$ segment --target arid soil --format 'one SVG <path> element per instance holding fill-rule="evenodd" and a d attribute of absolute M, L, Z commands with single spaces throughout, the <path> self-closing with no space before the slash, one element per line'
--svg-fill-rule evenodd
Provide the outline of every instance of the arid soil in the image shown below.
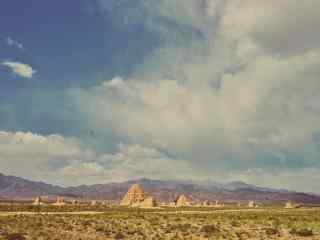
<path fill-rule="evenodd" d="M 60 239 L 77 240 L 128 239 L 152 239 L 156 240 L 175 239 L 224 239 L 231 240 L 236 239 L 240 240 L 248 239 L 267 240 L 271 239 L 294 240 L 307 239 L 320 240 L 320 209 L 301 209 L 297 210 L 271 209 L 246 210 L 236 209 L 220 210 L 208 209 L 204 211 L 197 209 L 176 209 L 150 210 L 122 208 L 107 208 L 103 211 L 79 211 L 66 211 L 62 208 L 50 209 L 50 211 L 28 212 L 0 212 L 0 240 L 21 240 L 25 239 L 32 240 L 38 239 L 47 240 L 56 240 Z"/>

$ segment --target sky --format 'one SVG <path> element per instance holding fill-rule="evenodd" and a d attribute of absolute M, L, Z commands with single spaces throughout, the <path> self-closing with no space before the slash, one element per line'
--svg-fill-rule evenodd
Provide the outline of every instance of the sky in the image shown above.
<path fill-rule="evenodd" d="M 199 181 L 243 181 L 261 186 L 320 193 L 320 32 L 316 30 L 320 27 L 320 2 L 316 0 L 271 0 L 267 1 L 247 0 L 97 0 L 39 1 L 3 0 L 0 9 L 0 173 L 66 186 L 124 181 L 138 178 L 194 180 Z"/>

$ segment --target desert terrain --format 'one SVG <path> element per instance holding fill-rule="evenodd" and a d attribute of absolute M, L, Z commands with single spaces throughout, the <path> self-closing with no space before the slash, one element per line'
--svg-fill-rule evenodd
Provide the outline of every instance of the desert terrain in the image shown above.
<path fill-rule="evenodd" d="M 129 239 L 164 239 L 239 239 L 281 239 L 285 240 L 312 239 L 320 239 L 320 208 L 283 209 L 279 206 L 255 209 L 239 208 L 231 205 L 221 209 L 192 207 L 171 208 L 167 207 L 147 209 L 123 207 L 89 206 L 32 206 L 25 204 L 2 204 L 0 210 L 0 240 L 32 240 L 36 239 L 51 240 L 65 239 L 76 240 Z"/>

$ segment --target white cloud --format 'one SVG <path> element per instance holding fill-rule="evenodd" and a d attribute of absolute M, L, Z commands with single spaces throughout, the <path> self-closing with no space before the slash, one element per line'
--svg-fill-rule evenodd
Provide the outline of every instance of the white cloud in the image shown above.
<path fill-rule="evenodd" d="M 6 44 L 9 46 L 15 47 L 21 50 L 24 50 L 24 48 L 23 44 L 17 41 L 16 41 L 10 37 L 7 37 L 5 40 Z"/>
<path fill-rule="evenodd" d="M 30 65 L 18 62 L 6 61 L 5 61 L 0 64 L 4 66 L 5 66 L 11 69 L 11 71 L 19 76 L 26 78 L 32 78 L 33 76 L 36 72 Z"/>
<path fill-rule="evenodd" d="M 194 82 L 180 82 L 176 80 L 158 80 L 147 82 L 137 79 L 125 81 L 117 78 L 89 90 L 82 90 L 76 93 L 82 110 L 86 112 L 92 122 L 93 127 L 102 131 L 111 128 L 116 136 L 130 139 L 131 141 L 160 147 L 167 146 L 166 149 L 172 153 L 199 159 L 203 158 L 212 161 L 221 157 L 218 153 L 223 154 L 231 149 L 236 152 L 248 147 L 248 139 L 254 139 L 271 151 L 290 151 L 311 141 L 315 132 L 320 126 L 316 120 L 319 116 L 318 112 L 306 107 L 307 103 L 312 100 L 320 89 L 317 79 L 317 67 L 320 63 L 318 54 L 309 54 L 297 58 L 280 60 L 267 57 L 259 58 L 253 63 L 236 74 L 222 74 L 222 82 L 219 89 L 211 87 L 209 82 L 198 85 Z M 299 81 L 303 77 L 305 81 Z M 93 104 L 96 108 L 90 108 Z"/>
<path fill-rule="evenodd" d="M 92 183 L 119 182 L 129 180 L 142 178 L 161 179 L 185 179 L 187 175 L 192 174 L 194 179 L 203 179 L 202 174 L 193 174 L 198 168 L 191 163 L 186 161 L 171 159 L 165 154 L 154 148 L 146 147 L 139 145 L 135 145 L 119 144 L 118 149 L 114 154 L 104 154 L 100 155 L 92 162 L 74 162 L 59 171 L 64 180 L 68 182 L 73 182 L 73 184 Z"/>
<path fill-rule="evenodd" d="M 165 154 L 154 148 L 150 148 L 139 145 L 135 145 L 119 144 L 116 153 L 100 153 L 92 149 L 83 146 L 79 140 L 74 138 L 65 138 L 59 135 L 54 135 L 44 136 L 31 133 L 21 132 L 0 132 L 0 172 L 2 173 L 15 175 L 62 185 L 73 185 L 102 183 L 114 181 L 124 181 L 143 177 L 158 178 L 184 178 L 185 174 L 189 174 L 195 170 L 194 166 L 187 162 L 174 160 L 170 158 Z"/>
<path fill-rule="evenodd" d="M 0 132 L 0 158 L 1 164 L 0 171 L 22 176 L 28 175 L 29 177 L 43 175 L 45 176 L 48 171 L 60 167 L 60 164 L 64 165 L 74 160 L 85 161 L 94 158 L 94 152 L 83 149 L 76 139 L 66 139 L 59 135 L 54 135 L 44 136 L 31 133 L 17 132 Z"/>
<path fill-rule="evenodd" d="M 278 171 L 286 171 L 290 174 L 304 174 L 311 165 L 318 169 L 319 165 L 316 156 L 320 156 L 320 152 L 316 150 L 311 153 L 306 151 L 306 146 L 317 146 L 313 139 L 320 133 L 319 91 L 320 47 L 319 34 L 311 27 L 320 21 L 317 9 L 318 2 L 311 0 L 302 2 L 285 0 L 277 1 L 232 0 L 224 1 L 212 0 L 201 6 L 207 9 L 195 7 L 195 1 L 182 2 L 186 5 L 179 8 L 180 1 L 160 1 L 161 15 L 204 31 L 205 40 L 185 45 L 165 47 L 156 50 L 139 69 L 134 79 L 125 79 L 117 78 L 106 81 L 100 85 L 89 89 L 83 89 L 70 93 L 77 99 L 79 108 L 89 119 L 92 127 L 98 131 L 112 133 L 116 138 L 152 148 L 162 149 L 179 159 L 185 159 L 202 167 L 202 173 L 210 177 L 210 171 L 221 169 L 226 177 L 231 170 L 235 175 L 248 169 L 262 169 L 269 180 Z M 303 183 L 313 185 L 310 176 L 310 182 L 306 176 Z M 277 157 L 285 155 L 286 162 Z M 282 183 L 289 186 L 289 178 Z M 259 179 L 257 174 L 251 181 Z"/>
<path fill-rule="evenodd" d="M 1 168 L 16 171 L 16 164 L 31 164 L 26 168 L 35 175 L 40 174 L 52 181 L 75 184 L 125 180 L 139 177 L 166 178 L 210 178 L 214 180 L 243 180 L 268 186 L 287 187 L 301 190 L 320 191 L 318 182 L 320 149 L 317 140 L 320 130 L 320 81 L 320 50 L 319 31 L 314 30 L 320 23 L 318 11 L 320 1 L 274 0 L 266 1 L 244 0 L 202 0 L 174 1 L 160 0 L 155 7 L 144 1 L 149 12 L 144 16 L 153 18 L 151 27 L 162 29 L 166 27 L 158 18 L 165 18 L 174 23 L 166 33 L 170 33 L 166 40 L 173 40 L 152 53 L 130 79 L 116 77 L 91 88 L 74 90 L 69 92 L 88 121 L 91 129 L 102 134 L 111 142 L 110 138 L 125 142 L 119 145 L 115 152 L 98 152 L 82 145 L 78 140 L 22 133 L 8 133 L 0 145 Z M 180 26 L 202 31 L 201 37 L 176 41 L 174 31 L 176 26 L 179 33 Z M 102 1 L 108 9 L 122 5 L 117 1 Z M 14 140 L 18 134 L 23 136 L 27 145 L 21 145 Z M 17 73 L 18 67 L 7 61 L 7 66 Z M 27 76 L 31 76 L 35 73 L 30 66 Z M 55 169 L 53 176 L 48 169 Z M 299 183 L 293 184 L 296 180 L 299 175 Z M 179 36 L 186 37 L 189 33 L 185 33 Z"/>
<path fill-rule="evenodd" d="M 318 13 L 320 6 L 320 2 L 315 0 L 306 0 L 302 2 L 297 0 L 273 0 L 267 1 L 245 0 L 228 0 L 226 3 L 222 17 L 220 28 L 221 32 L 231 39 L 239 41 L 244 41 L 251 39 L 257 44 L 270 51 L 277 54 L 285 53 L 286 54 L 295 54 L 310 50 L 314 48 L 319 48 L 320 32 L 314 30 L 320 23 L 320 17 Z"/>

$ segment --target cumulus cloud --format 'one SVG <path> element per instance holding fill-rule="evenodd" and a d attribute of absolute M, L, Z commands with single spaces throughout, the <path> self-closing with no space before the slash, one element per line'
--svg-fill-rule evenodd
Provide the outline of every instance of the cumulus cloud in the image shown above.
<path fill-rule="evenodd" d="M 10 37 L 7 37 L 5 40 L 6 44 L 9 46 L 17 48 L 21 50 L 24 50 L 24 48 L 23 44 L 15 40 Z"/>
<path fill-rule="evenodd" d="M 119 144 L 115 153 L 103 154 L 98 156 L 98 158 L 91 162 L 84 162 L 79 164 L 79 162 L 74 162 L 60 170 L 65 180 L 73 176 L 73 180 L 81 184 L 81 180 L 74 180 L 85 175 L 86 180 L 82 182 L 89 182 L 93 183 L 99 182 L 122 181 L 136 179 L 144 177 L 155 179 L 185 179 L 185 176 L 192 173 L 195 179 L 202 179 L 201 174 L 194 174 L 194 171 L 198 168 L 191 163 L 184 161 L 176 161 L 157 149 L 140 145 L 123 144 Z"/>
<path fill-rule="evenodd" d="M 83 146 L 79 139 L 73 138 L 65 138 L 60 135 L 54 135 L 44 136 L 35 134 L 28 132 L 0 132 L 0 172 L 49 182 L 57 184 L 70 185 L 101 183 L 115 181 L 122 181 L 144 177 L 169 178 L 183 178 L 184 174 L 191 173 L 194 169 L 192 165 L 186 162 L 177 162 L 173 161 L 165 154 L 154 148 L 149 148 L 138 145 L 119 144 L 115 153 L 100 153 L 95 150 Z M 175 169 L 180 169 L 181 173 L 177 174 Z"/>
<path fill-rule="evenodd" d="M 198 160 L 203 159 L 214 161 L 213 157 L 221 160 L 220 154 L 233 151 L 237 152 L 250 147 L 254 144 L 258 147 L 266 147 L 271 151 L 290 151 L 310 142 L 319 126 L 316 120 L 319 116 L 319 112 L 307 107 L 308 102 L 313 102 L 315 96 L 320 89 L 317 79 L 318 54 L 285 61 L 275 61 L 269 58 L 262 58 L 235 75 L 229 74 L 222 75 L 222 82 L 219 90 L 207 84 L 198 86 L 192 83 L 182 83 L 176 80 L 167 80 L 163 79 L 149 82 L 142 81 L 137 79 L 126 81 L 116 78 L 90 90 L 82 90 L 76 94 L 83 109 L 91 119 L 93 127 L 102 131 L 111 128 L 116 136 L 125 138 L 158 147 L 164 147 L 173 154 L 187 155 Z M 304 72 L 311 72 L 308 76 Z M 95 108 L 88 108 L 94 104 Z M 304 81 L 299 80 L 304 76 Z"/>
<path fill-rule="evenodd" d="M 98 147 L 84 144 L 84 140 L 74 139 L 56 135 L 42 136 L 30 133 L 15 133 L 1 132 L 0 137 L 0 171 L 47 180 L 53 183 L 73 185 L 84 183 L 119 181 L 140 177 L 196 179 L 207 178 L 214 180 L 241 180 L 265 186 L 319 192 L 320 154 L 320 94 L 320 44 L 318 31 L 313 30 L 320 24 L 318 1 L 275 0 L 265 1 L 243 0 L 217 0 L 137 1 L 143 9 L 133 7 L 132 1 L 101 1 L 99 6 L 105 11 L 113 11 L 118 13 L 117 17 L 139 22 L 144 21 L 150 28 L 165 35 L 165 43 L 151 53 L 148 58 L 136 68 L 131 77 L 117 77 L 108 79 L 92 87 L 68 90 L 68 96 L 89 124 L 88 128 L 102 136 Z M 4 62 L 14 73 L 31 78 L 35 71 L 30 67 L 18 67 L 20 63 Z M 125 5 L 128 15 L 116 11 Z M 108 143 L 108 149 L 101 147 L 105 139 Z"/>
<path fill-rule="evenodd" d="M 18 62 L 9 61 L 5 61 L 0 64 L 7 67 L 12 71 L 12 72 L 21 77 L 25 78 L 29 78 L 29 79 L 33 77 L 33 76 L 36 72 L 30 65 Z"/>
<path fill-rule="evenodd" d="M 213 3 L 209 0 L 177 0 L 173 1 L 167 0 L 148 0 L 150 1 L 138 0 L 133 2 L 129 0 L 124 0 L 120 1 L 116 0 L 93 0 L 89 8 L 90 13 L 103 12 L 109 13 L 113 12 L 117 20 L 124 25 L 133 24 L 141 24 L 150 29 L 156 31 L 169 40 L 169 42 L 175 40 L 172 38 L 179 38 L 184 35 L 183 31 L 192 31 L 204 33 L 206 28 L 212 19 L 214 19 L 214 14 L 207 14 L 209 4 L 210 5 L 212 13 L 214 8 L 218 8 L 222 5 L 220 0 Z M 184 29 L 180 33 L 181 28 L 177 31 L 171 31 L 171 28 L 177 27 L 177 23 Z M 171 38 L 166 36 L 169 32 L 171 34 Z M 184 38 L 182 41 L 188 39 Z"/>
<path fill-rule="evenodd" d="M 320 18 L 316 11 L 320 6 L 320 2 L 313 0 L 307 0 L 302 3 L 297 0 L 264 1 L 246 0 L 228 0 L 226 4 L 221 20 L 220 31 L 229 38 L 239 41 L 246 41 L 250 39 L 264 48 L 277 54 L 295 54 L 314 49 L 319 47 L 320 33 L 314 29 L 320 24 Z"/>
<path fill-rule="evenodd" d="M 92 127 L 102 132 L 111 131 L 114 137 L 147 147 L 160 149 L 181 160 L 199 164 L 204 175 L 211 176 L 213 171 L 220 169 L 223 173 L 212 177 L 230 178 L 230 173 L 243 179 L 243 173 L 264 171 L 264 181 L 271 180 L 278 174 L 278 179 L 283 179 L 283 184 L 289 186 L 292 177 L 281 176 L 280 171 L 286 172 L 286 176 L 302 175 L 308 173 L 311 166 L 319 170 L 319 163 L 317 159 L 320 154 L 317 147 L 319 143 L 315 140 L 320 131 L 319 92 L 320 46 L 319 35 L 312 26 L 319 25 L 320 18 L 316 10 L 317 2 L 313 0 L 293 3 L 288 0 L 261 2 L 252 0 L 231 0 L 225 1 L 214 0 L 210 1 L 183 1 L 184 6 L 180 7 L 181 1 L 160 1 L 157 6 L 161 8 L 161 16 L 177 22 L 177 28 L 184 23 L 203 32 L 205 39 L 196 41 L 191 44 L 165 46 L 155 51 L 141 67 L 133 79 L 124 79 L 120 77 L 107 80 L 100 85 L 87 89 L 79 89 L 71 93 L 78 103 L 79 108 L 89 120 Z M 314 186 L 312 179 L 305 176 L 304 185 Z M 259 174 L 254 174 L 246 179 L 259 182 Z"/>
<path fill-rule="evenodd" d="M 44 136 L 31 133 L 17 132 L 0 132 L 0 151 L 1 171 L 22 176 L 26 174 L 30 177 L 34 176 L 38 178 L 37 174 L 44 175 L 50 170 L 58 168 L 73 160 L 85 160 L 92 159 L 94 153 L 91 151 L 82 150 L 80 144 L 74 139 L 66 139 L 59 135 Z"/>

